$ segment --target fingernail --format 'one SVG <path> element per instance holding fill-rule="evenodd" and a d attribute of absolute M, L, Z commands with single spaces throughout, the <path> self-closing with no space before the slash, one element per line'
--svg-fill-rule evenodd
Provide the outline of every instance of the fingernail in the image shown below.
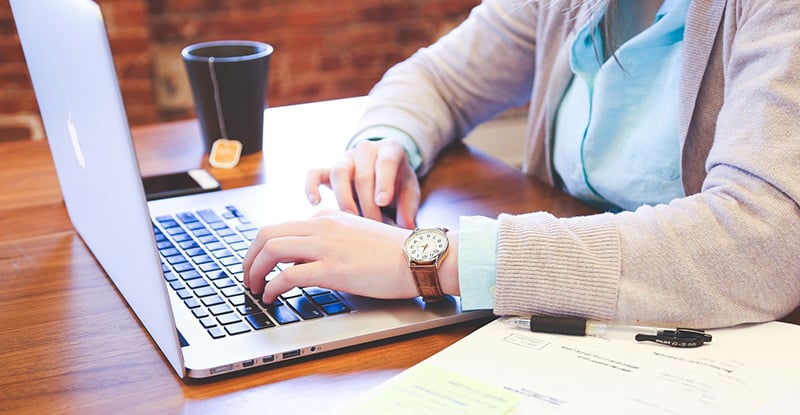
<path fill-rule="evenodd" d="M 309 202 L 313 205 L 315 205 L 319 203 L 319 202 L 316 196 L 312 194 L 309 194 L 307 197 Z"/>
<path fill-rule="evenodd" d="M 388 204 L 389 200 L 388 201 L 389 198 L 388 193 L 384 191 L 380 191 L 376 196 L 375 200 L 376 204 L 380 205 L 381 206 Z"/>

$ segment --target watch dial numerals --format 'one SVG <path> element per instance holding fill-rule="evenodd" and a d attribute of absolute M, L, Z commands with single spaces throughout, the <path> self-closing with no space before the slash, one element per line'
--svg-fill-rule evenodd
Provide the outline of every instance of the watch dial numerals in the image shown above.
<path fill-rule="evenodd" d="M 414 235 L 407 241 L 406 250 L 414 260 L 423 261 L 428 261 L 435 260 L 446 248 L 448 242 L 445 235 L 440 230 L 427 230 Z"/>

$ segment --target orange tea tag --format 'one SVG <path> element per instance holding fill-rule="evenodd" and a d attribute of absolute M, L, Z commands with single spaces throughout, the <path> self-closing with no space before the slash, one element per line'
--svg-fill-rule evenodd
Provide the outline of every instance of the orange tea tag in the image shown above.
<path fill-rule="evenodd" d="M 242 144 L 240 141 L 220 138 L 213 143 L 209 158 L 209 164 L 214 167 L 219 168 L 225 168 L 229 169 L 234 167 L 238 164 L 242 148 Z"/>

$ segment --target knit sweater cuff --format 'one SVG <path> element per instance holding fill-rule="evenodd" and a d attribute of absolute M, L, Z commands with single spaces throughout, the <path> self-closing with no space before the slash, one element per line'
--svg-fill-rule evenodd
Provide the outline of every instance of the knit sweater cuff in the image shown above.
<path fill-rule="evenodd" d="M 524 215 L 500 215 L 499 220 L 498 249 L 495 313 L 499 315 L 521 315 L 538 314 L 580 316 L 601 320 L 613 320 L 617 303 L 620 271 L 620 240 L 611 214 L 559 219 L 547 213 L 538 212 Z"/>

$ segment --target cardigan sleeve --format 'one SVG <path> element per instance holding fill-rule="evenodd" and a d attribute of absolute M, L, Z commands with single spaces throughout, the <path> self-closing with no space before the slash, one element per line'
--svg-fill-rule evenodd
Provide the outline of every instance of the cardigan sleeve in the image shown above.
<path fill-rule="evenodd" d="M 374 126 L 388 123 L 408 134 L 419 147 L 423 162 L 420 174 L 426 174 L 440 150 L 453 140 L 462 138 L 478 124 L 493 117 L 506 109 L 525 104 L 530 97 L 534 69 L 535 21 L 534 15 L 539 2 L 521 2 L 517 0 L 486 0 L 475 8 L 463 23 L 429 47 L 421 49 L 411 57 L 391 68 L 369 94 L 369 103 L 356 131 Z"/>

